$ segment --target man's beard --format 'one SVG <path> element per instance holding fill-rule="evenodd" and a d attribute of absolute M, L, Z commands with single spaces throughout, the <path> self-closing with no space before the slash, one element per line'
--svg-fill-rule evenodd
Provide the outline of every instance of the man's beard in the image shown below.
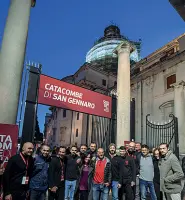
<path fill-rule="evenodd" d="M 161 154 L 161 158 L 165 158 L 166 156 L 166 154 Z"/>
<path fill-rule="evenodd" d="M 99 156 L 99 159 L 102 160 L 103 160 L 104 156 Z"/>
<path fill-rule="evenodd" d="M 128 153 L 131 154 L 135 153 L 134 152 L 134 150 L 132 149 L 128 149 Z"/>
<path fill-rule="evenodd" d="M 113 155 L 117 152 L 115 151 L 109 151 L 110 154 Z"/>
<path fill-rule="evenodd" d="M 25 156 L 23 157 L 27 157 L 31 156 L 31 154 L 26 152 L 22 154 Z"/>

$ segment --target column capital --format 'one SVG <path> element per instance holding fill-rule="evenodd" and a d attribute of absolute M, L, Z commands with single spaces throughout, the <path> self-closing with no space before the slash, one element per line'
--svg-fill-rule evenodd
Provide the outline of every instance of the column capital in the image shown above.
<path fill-rule="evenodd" d="M 132 44 L 127 41 L 124 41 L 118 45 L 113 52 L 114 53 L 118 55 L 123 52 L 132 53 L 135 49 L 135 48 Z"/>
<path fill-rule="evenodd" d="M 184 87 L 185 85 L 185 81 L 182 80 L 180 81 L 170 85 L 171 87 L 175 88 Z"/>
<path fill-rule="evenodd" d="M 31 0 L 31 6 L 34 7 L 35 7 L 36 4 L 36 0 Z"/>

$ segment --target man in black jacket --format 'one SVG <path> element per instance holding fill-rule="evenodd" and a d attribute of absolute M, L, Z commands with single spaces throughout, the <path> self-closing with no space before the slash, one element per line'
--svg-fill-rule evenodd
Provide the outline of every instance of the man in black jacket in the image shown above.
<path fill-rule="evenodd" d="M 76 146 L 72 146 L 71 149 L 71 154 L 66 157 L 67 161 L 66 168 L 65 188 L 65 200 L 67 200 L 69 198 L 70 200 L 74 198 L 74 196 L 76 189 L 77 182 L 79 179 L 80 171 L 79 167 L 81 163 L 81 159 L 78 155 L 77 151 L 77 147 Z"/>
<path fill-rule="evenodd" d="M 29 181 L 33 168 L 33 164 L 34 162 L 32 157 L 33 149 L 34 148 L 32 143 L 28 142 L 23 145 L 21 152 L 20 153 L 20 154 L 15 155 L 10 158 L 6 167 L 3 178 L 3 184 L 4 194 L 5 200 L 24 200 L 26 199 L 28 195 L 28 191 L 29 187 L 28 188 Z"/>
<path fill-rule="evenodd" d="M 63 200 L 64 198 L 64 194 L 65 182 L 64 184 L 65 176 L 65 170 L 66 160 L 65 156 L 66 152 L 66 148 L 61 146 L 59 149 L 58 155 L 57 157 L 53 157 L 51 160 L 49 167 L 48 177 L 49 181 L 49 200 Z"/>
<path fill-rule="evenodd" d="M 153 180 L 155 191 L 157 198 L 157 200 L 161 200 L 163 199 L 162 196 L 162 192 L 160 190 L 160 177 L 159 164 L 160 156 L 158 148 L 155 148 L 153 151 L 153 160 L 154 172 L 154 176 Z"/>
<path fill-rule="evenodd" d="M 122 185 L 121 189 L 119 191 L 119 200 L 122 200 L 122 197 L 124 192 L 126 193 L 125 200 L 134 200 L 134 194 L 132 188 L 135 184 L 136 178 L 136 168 L 135 163 L 133 158 L 126 155 L 127 154 L 126 149 L 124 146 L 121 146 L 120 149 L 120 157 L 122 161 L 123 168 Z"/>
<path fill-rule="evenodd" d="M 120 158 L 116 153 L 116 145 L 112 143 L 111 143 L 108 148 L 108 154 L 106 154 L 106 157 L 111 161 L 111 165 L 112 179 L 111 188 L 110 186 L 112 193 L 112 200 L 118 200 L 118 192 L 119 188 L 121 188 L 123 172 L 123 165 Z"/>
<path fill-rule="evenodd" d="M 136 151 L 135 149 L 136 143 L 134 142 L 130 142 L 128 148 L 127 152 L 129 157 L 132 157 L 134 159 L 136 168 L 136 180 L 135 185 L 132 186 L 133 192 L 134 192 L 135 200 L 140 200 L 140 196 L 139 181 L 139 172 L 140 162 L 141 156 L 141 152 Z"/>

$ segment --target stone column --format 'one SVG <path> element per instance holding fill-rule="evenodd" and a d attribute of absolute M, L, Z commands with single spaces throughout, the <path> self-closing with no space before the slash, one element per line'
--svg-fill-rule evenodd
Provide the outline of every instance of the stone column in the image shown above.
<path fill-rule="evenodd" d="M 130 53 L 132 50 L 132 46 L 126 41 L 122 43 L 117 47 L 115 52 L 118 54 L 118 62 L 117 83 L 117 130 L 116 141 L 117 147 L 119 147 L 123 145 L 125 140 L 126 141 L 130 141 L 130 99 L 131 101 L 130 92 Z"/>
<path fill-rule="evenodd" d="M 173 84 L 172 83 L 172 87 L 174 87 L 174 114 L 178 119 L 178 125 L 179 143 L 179 151 L 180 155 L 183 154 L 185 154 L 185 106 L 184 89 L 185 83 L 184 81 L 180 81 L 180 82 Z"/>
<path fill-rule="evenodd" d="M 11 0 L 10 5 L 9 11 L 4 32 L 4 35 L 2 43 L 2 47 L 0 53 L 0 97 L 1 95 L 0 102 L 0 123 L 15 124 L 17 115 L 18 106 L 20 90 L 25 53 L 27 37 L 28 33 L 28 28 L 30 13 L 31 6 L 34 6 L 35 0 Z"/>

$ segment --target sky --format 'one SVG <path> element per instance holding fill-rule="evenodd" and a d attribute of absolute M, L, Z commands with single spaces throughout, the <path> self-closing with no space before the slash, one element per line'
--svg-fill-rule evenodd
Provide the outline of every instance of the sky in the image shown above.
<path fill-rule="evenodd" d="M 31 9 L 28 39 L 25 62 L 29 60 L 42 64 L 44 74 L 60 79 L 64 77 L 75 73 L 78 69 L 85 61 L 85 57 L 88 50 L 92 47 L 94 42 L 103 35 L 105 27 L 112 24 L 116 24 L 121 29 L 121 33 L 132 40 L 137 40 L 142 39 L 142 49 L 141 54 L 142 58 L 153 52 L 180 35 L 185 32 L 185 23 L 171 5 L 168 0 L 111 0 L 82 0 L 78 1 L 74 0 L 37 0 L 36 7 Z M 2 0 L 0 8 L 0 46 L 2 42 L 3 33 L 9 6 L 10 0 Z M 44 124 L 44 117 L 49 107 L 39 105 L 38 110 L 38 117 L 41 130 L 43 132 Z"/>

